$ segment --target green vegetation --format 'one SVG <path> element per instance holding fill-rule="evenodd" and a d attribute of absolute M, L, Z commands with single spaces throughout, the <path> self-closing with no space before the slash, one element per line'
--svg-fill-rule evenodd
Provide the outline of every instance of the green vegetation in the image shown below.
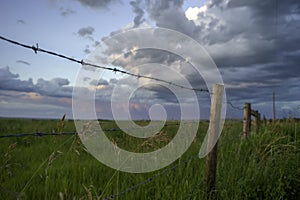
<path fill-rule="evenodd" d="M 103 165 L 86 152 L 78 136 L 74 135 L 58 136 L 0 138 L 0 199 L 103 199 L 126 189 L 164 170 L 164 169 L 155 172 L 142 174 L 134 174 L 119 172 Z M 292 120 L 263 126 L 258 134 L 253 133 L 248 140 L 241 140 L 242 121 L 226 121 L 226 123 L 219 141 L 218 156 L 217 182 L 215 195 L 216 199 L 297 199 L 300 195 L 300 123 Z M 196 158 L 185 163 L 190 156 L 197 155 L 208 126 L 208 122 L 201 122 L 197 137 L 186 153 L 177 161 L 178 167 L 148 183 L 122 195 L 116 199 L 206 199 L 204 179 L 205 159 Z M 75 131 L 73 121 L 66 121 L 62 128 L 58 120 L 0 119 L 0 135 L 5 135 L 10 133 L 57 132 L 64 131 L 68 132 Z M 143 151 L 165 145 L 177 130 L 177 126 L 167 126 L 160 133 L 155 140 L 141 141 L 128 137 L 123 133 L 118 131 L 107 133 L 110 138 L 121 147 Z M 115 127 L 114 122 L 102 121 L 103 126 L 107 128 Z M 144 126 L 148 122 L 138 122 Z"/>

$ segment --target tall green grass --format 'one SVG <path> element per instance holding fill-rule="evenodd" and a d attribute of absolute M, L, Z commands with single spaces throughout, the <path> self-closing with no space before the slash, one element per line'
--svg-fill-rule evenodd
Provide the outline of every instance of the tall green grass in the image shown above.
<path fill-rule="evenodd" d="M 154 172 L 142 174 L 133 174 L 116 171 L 100 163 L 87 152 L 77 136 L 56 136 L 38 137 L 4 138 L 0 139 L 0 199 L 101 199 L 120 192 L 160 172 L 165 169 Z M 217 175 L 217 182 L 215 195 L 216 199 L 298 199 L 300 186 L 300 145 L 299 141 L 300 123 L 295 121 L 285 122 L 263 126 L 258 134 L 252 133 L 248 140 L 241 139 L 242 121 L 227 121 L 219 141 Z M 205 166 L 205 159 L 196 158 L 186 163 L 184 161 L 193 155 L 197 155 L 208 126 L 208 122 L 201 122 L 197 136 L 188 151 L 178 160 L 173 164 L 178 164 L 177 168 L 140 187 L 121 196 L 116 199 L 206 199 L 204 176 Z M 58 121 L 52 120 L 0 119 L 0 134 L 14 133 L 49 132 L 57 132 Z M 135 149 L 141 145 L 141 141 L 128 137 L 124 133 L 116 131 L 107 134 L 111 139 L 124 148 Z M 177 126 L 169 126 L 162 130 L 166 137 L 172 138 L 177 131 Z M 67 121 L 63 131 L 76 131 L 72 121 Z M 114 122 L 107 122 L 102 124 L 106 128 L 116 127 Z M 141 151 L 149 150 L 147 145 Z M 164 145 L 164 140 L 157 145 Z M 148 122 L 138 122 L 144 125 Z"/>

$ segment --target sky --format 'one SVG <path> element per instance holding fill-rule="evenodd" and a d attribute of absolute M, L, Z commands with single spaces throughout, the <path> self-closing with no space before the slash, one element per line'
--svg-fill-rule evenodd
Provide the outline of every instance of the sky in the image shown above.
<path fill-rule="evenodd" d="M 227 105 L 227 118 L 243 118 L 242 111 L 231 106 L 242 108 L 245 102 L 251 103 L 254 110 L 259 110 L 267 119 L 272 117 L 272 93 L 275 92 L 277 117 L 300 117 L 300 69 L 299 65 L 300 51 L 300 4 L 298 0 L 250 0 L 139 0 L 133 1 L 111 0 L 44 0 L 36 1 L 32 0 L 22 1 L 12 0 L 1 2 L 0 13 L 1 36 L 31 45 L 37 44 L 41 48 L 53 51 L 78 59 L 89 59 L 98 53 L 99 46 L 112 37 L 125 31 L 146 27 L 170 29 L 186 35 L 201 45 L 215 63 L 222 76 L 226 91 L 227 100 L 232 103 Z M 39 52 L 35 54 L 32 50 L 22 48 L 0 40 L 0 117 L 59 118 L 65 114 L 69 118 L 73 118 L 72 104 L 73 90 L 94 94 L 97 118 L 113 119 L 113 112 L 111 108 L 113 94 L 120 112 L 127 109 L 133 119 L 147 119 L 152 115 L 156 118 L 160 118 L 162 114 L 159 104 L 164 106 L 167 119 L 177 119 L 185 111 L 194 119 L 194 109 L 188 101 L 198 101 L 201 118 L 209 118 L 210 95 L 205 93 L 197 94 L 197 99 L 187 98 L 182 102 L 165 86 L 117 73 L 103 71 L 87 74 L 83 77 L 81 73 L 83 68 L 80 64 L 72 62 Z M 183 79 L 188 80 L 193 88 L 203 88 L 207 87 L 200 75 L 195 74 L 193 67 L 185 63 L 183 59 L 172 52 L 150 49 L 138 49 L 138 45 L 130 48 L 129 39 L 117 44 L 109 43 L 106 51 L 101 54 L 104 60 L 92 60 L 94 64 L 106 66 L 115 66 L 126 71 L 160 78 L 176 82 L 176 77 L 164 72 L 164 65 L 182 75 Z M 125 104 L 127 92 L 138 86 L 142 86 L 128 96 L 129 105 Z M 82 116 L 85 117 L 85 110 L 89 110 L 90 105 L 82 105 Z M 189 43 L 178 41 L 184 46 L 188 47 Z M 85 85 L 78 81 L 81 77 L 85 81 Z M 160 63 L 157 65 L 146 66 L 149 63 Z M 194 53 L 192 47 L 188 53 Z M 119 116 L 123 119 L 129 116 Z M 159 42 L 154 40 L 153 45 Z M 164 42 L 170 41 L 171 37 Z M 165 45 L 160 41 L 160 45 Z M 184 109 L 180 109 L 184 104 Z"/>

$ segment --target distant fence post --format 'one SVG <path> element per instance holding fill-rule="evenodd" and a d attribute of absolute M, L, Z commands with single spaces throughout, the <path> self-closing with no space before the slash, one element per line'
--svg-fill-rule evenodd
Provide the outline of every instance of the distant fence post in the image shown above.
<path fill-rule="evenodd" d="M 248 138 L 251 130 L 251 104 L 249 103 L 245 103 L 244 109 L 244 113 L 243 128 L 243 137 L 244 139 Z"/>
<path fill-rule="evenodd" d="M 207 146 L 208 150 L 211 150 L 208 155 L 206 161 L 206 183 L 207 195 L 212 197 L 213 199 L 215 188 L 216 178 L 217 156 L 217 148 L 218 144 L 217 140 L 220 133 L 221 113 L 222 103 L 222 99 L 224 90 L 224 86 L 223 85 L 215 84 L 213 87 L 213 91 L 211 103 L 210 116 L 210 122 L 208 132 L 208 141 Z"/>
<path fill-rule="evenodd" d="M 254 120 L 255 132 L 258 133 L 260 124 L 259 125 L 260 121 L 260 113 L 256 110 L 251 110 L 251 115 L 255 116 L 254 117 Z"/>
<path fill-rule="evenodd" d="M 263 117 L 263 125 L 266 126 L 267 124 L 267 120 L 264 114 Z"/>
<path fill-rule="evenodd" d="M 249 103 L 245 103 L 244 110 L 243 130 L 243 138 L 246 139 L 249 137 L 251 130 L 251 116 L 254 116 L 254 122 L 255 132 L 258 134 L 261 123 L 261 115 L 258 110 L 251 110 L 251 104 Z M 264 119 L 265 121 L 265 116 Z"/>
<path fill-rule="evenodd" d="M 261 121 L 261 115 L 259 111 L 258 114 L 258 127 L 260 128 L 262 122 Z"/>

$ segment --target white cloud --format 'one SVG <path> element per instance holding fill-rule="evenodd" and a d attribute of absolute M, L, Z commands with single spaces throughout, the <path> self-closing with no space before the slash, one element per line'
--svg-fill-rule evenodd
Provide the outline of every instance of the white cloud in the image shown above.
<path fill-rule="evenodd" d="M 194 21 L 198 19 L 198 14 L 202 12 L 206 12 L 207 10 L 207 6 L 205 5 L 201 7 L 190 7 L 185 11 L 185 15 L 188 20 L 192 20 Z"/>

